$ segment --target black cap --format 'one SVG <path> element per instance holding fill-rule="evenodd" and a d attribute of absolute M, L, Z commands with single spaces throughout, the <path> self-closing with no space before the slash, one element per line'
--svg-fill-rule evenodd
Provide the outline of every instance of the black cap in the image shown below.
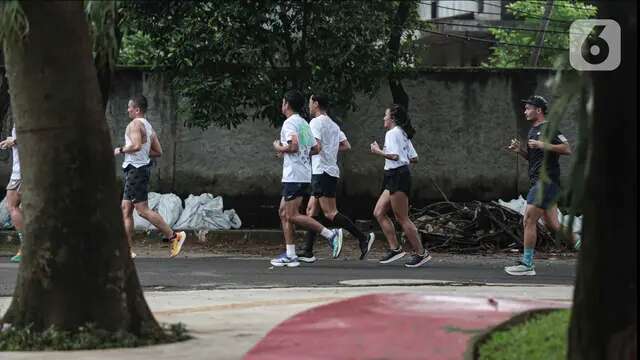
<path fill-rule="evenodd" d="M 545 114 L 547 112 L 548 102 L 544 97 L 538 95 L 534 95 L 526 99 L 521 100 L 523 103 L 532 105 L 542 109 Z"/>

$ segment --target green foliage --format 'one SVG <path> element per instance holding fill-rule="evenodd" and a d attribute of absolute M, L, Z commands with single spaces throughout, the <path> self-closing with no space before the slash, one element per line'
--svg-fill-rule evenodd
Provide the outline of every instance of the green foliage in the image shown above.
<path fill-rule="evenodd" d="M 0 50 L 4 41 L 4 40 L 15 36 L 21 38 L 27 34 L 29 30 L 29 24 L 22 8 L 17 0 L 11 0 L 0 2 Z"/>
<path fill-rule="evenodd" d="M 117 18 L 117 10 L 120 2 L 111 0 L 104 1 L 89 0 L 85 2 L 85 10 L 89 24 L 89 31 L 93 44 L 94 58 L 96 58 L 98 63 L 96 65 L 100 67 L 104 66 L 108 67 L 112 70 L 115 65 L 118 52 L 118 41 L 116 31 L 118 21 Z"/>
<path fill-rule="evenodd" d="M 388 48 L 391 26 L 397 3 L 392 1 L 327 0 L 303 1 L 279 0 L 245 0 L 216 2 L 190 2 L 174 1 L 162 2 L 140 1 L 125 3 L 127 33 L 121 61 L 136 64 L 144 63 L 163 68 L 173 78 L 173 88 L 184 101 L 182 111 L 188 112 L 190 118 L 185 125 L 206 128 L 212 124 L 231 127 L 249 119 L 267 119 L 276 125 L 283 120 L 280 111 L 281 98 L 286 90 L 296 87 L 308 96 L 313 92 L 324 92 L 334 100 L 333 108 L 339 112 L 354 109 L 356 93 L 372 94 L 378 88 L 381 75 L 404 69 L 412 64 L 411 45 L 412 37 L 406 36 L 400 61 L 390 61 Z M 417 13 L 413 5 L 412 21 L 417 20 Z"/>
<path fill-rule="evenodd" d="M 154 60 L 154 50 L 151 45 L 151 40 L 150 36 L 141 31 L 129 31 L 123 34 L 118 63 L 129 66 L 134 65 L 151 65 L 150 61 Z"/>
<path fill-rule="evenodd" d="M 570 315 L 570 310 L 560 310 L 547 314 L 538 316 L 524 323 L 504 331 L 495 332 L 486 343 L 482 344 L 479 350 L 479 359 L 484 360 L 509 360 L 516 359 L 541 360 L 566 359 L 568 330 Z"/>
<path fill-rule="evenodd" d="M 61 331 L 52 327 L 42 332 L 33 332 L 30 327 L 22 328 L 9 328 L 0 332 L 0 351 L 50 351 L 55 350 L 60 351 L 136 347 L 183 341 L 190 339 L 186 327 L 181 323 L 176 324 L 163 325 L 164 336 L 160 337 L 156 336 L 139 337 L 125 331 L 111 332 L 96 328 L 91 324 L 81 327 L 76 331 Z"/>
<path fill-rule="evenodd" d="M 557 48 L 569 48 L 569 27 L 571 22 L 575 20 L 593 18 L 597 12 L 597 8 L 582 1 L 555 1 L 551 13 L 550 18 L 558 21 L 550 21 L 547 29 L 553 31 L 561 31 L 566 33 L 557 33 L 549 32 L 545 33 L 543 46 Z M 492 53 L 488 61 L 484 66 L 499 68 L 511 68 L 530 67 L 530 58 L 533 48 L 504 45 L 498 45 L 492 48 Z M 546 1 L 534 0 L 524 0 L 511 3 L 505 8 L 508 12 L 524 22 L 521 27 L 531 29 L 538 29 L 544 13 Z M 489 32 L 500 42 L 524 45 L 536 45 L 537 32 L 516 30 L 509 30 L 493 28 Z M 542 49 L 537 67 L 552 67 L 560 51 L 551 49 Z"/>

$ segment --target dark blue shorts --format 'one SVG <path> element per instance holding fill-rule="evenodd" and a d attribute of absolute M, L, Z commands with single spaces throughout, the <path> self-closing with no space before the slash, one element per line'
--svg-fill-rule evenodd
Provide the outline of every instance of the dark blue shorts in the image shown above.
<path fill-rule="evenodd" d="M 544 185 L 539 179 L 530 189 L 527 195 L 527 204 L 532 205 L 545 210 L 550 208 L 555 205 L 560 194 L 560 189 L 559 185 L 553 182 L 549 182 Z"/>
<path fill-rule="evenodd" d="M 285 201 L 290 201 L 295 199 L 299 197 L 304 197 L 309 195 L 310 191 L 310 183 L 295 183 L 282 183 L 282 190 L 281 194 Z"/>

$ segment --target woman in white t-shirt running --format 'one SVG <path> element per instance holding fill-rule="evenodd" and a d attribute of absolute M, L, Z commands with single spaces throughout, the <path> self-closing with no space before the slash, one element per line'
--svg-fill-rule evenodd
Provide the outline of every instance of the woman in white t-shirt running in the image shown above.
<path fill-rule="evenodd" d="M 384 149 L 375 142 L 370 145 L 371 153 L 385 158 L 383 189 L 374 210 L 374 216 L 380 225 L 389 244 L 390 250 L 379 262 L 386 265 L 407 255 L 398 242 L 394 226 L 388 215 L 389 211 L 392 210 L 414 251 L 409 260 L 405 263 L 405 267 L 419 267 L 431 259 L 429 252 L 423 247 L 415 224 L 410 220 L 408 215 L 409 205 L 408 197 L 411 189 L 411 172 L 408 164 L 418 162 L 418 156 L 411 141 L 415 131 L 405 110 L 401 105 L 394 104 L 385 110 L 384 127 L 387 131 L 385 135 Z"/>

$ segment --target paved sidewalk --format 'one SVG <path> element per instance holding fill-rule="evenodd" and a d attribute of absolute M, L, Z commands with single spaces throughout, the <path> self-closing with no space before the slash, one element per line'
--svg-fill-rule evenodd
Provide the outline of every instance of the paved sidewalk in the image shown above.
<path fill-rule="evenodd" d="M 134 349 L 117 349 L 96 351 L 50 352 L 31 353 L 23 352 L 0 352 L 0 357 L 4 360 L 32 359 L 65 360 L 85 359 L 89 360 L 124 359 L 240 359 L 272 329 L 282 322 L 301 312 L 317 306 L 362 295 L 407 293 L 423 296 L 473 296 L 481 299 L 492 298 L 533 299 L 559 302 L 569 305 L 573 292 L 573 286 L 557 285 L 552 286 L 508 284 L 477 286 L 463 286 L 438 282 L 432 285 L 406 286 L 361 286 L 318 288 L 284 288 L 216 290 L 168 292 L 145 292 L 146 298 L 157 319 L 161 322 L 169 323 L 184 322 L 195 339 L 186 342 Z M 10 297 L 0 298 L 0 312 L 4 312 L 8 306 Z"/>

